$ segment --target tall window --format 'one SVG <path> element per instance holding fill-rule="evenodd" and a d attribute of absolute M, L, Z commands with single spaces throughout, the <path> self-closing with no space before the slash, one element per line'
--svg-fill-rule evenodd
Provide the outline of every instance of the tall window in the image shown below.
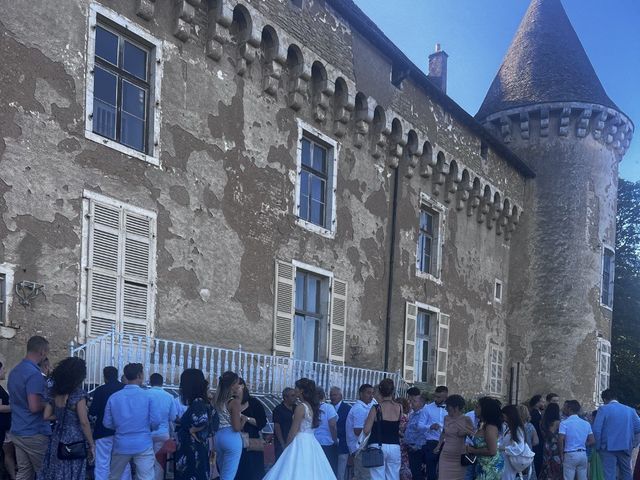
<path fill-rule="evenodd" d="M 328 159 L 328 152 L 326 147 L 315 142 L 304 136 L 301 142 L 300 198 L 299 205 L 299 217 L 306 221 L 327 229 L 327 192 L 329 176 Z"/>
<path fill-rule="evenodd" d="M 614 273 L 615 269 L 615 254 L 613 250 L 605 247 L 603 254 L 603 263 L 601 289 L 601 301 L 602 305 L 613 308 L 614 281 L 615 277 Z"/>
<path fill-rule="evenodd" d="M 0 272 L 0 325 L 5 325 L 7 316 L 7 283 L 6 274 Z"/>
<path fill-rule="evenodd" d="M 419 233 L 417 249 L 417 271 L 428 274 L 438 277 L 438 238 L 439 216 L 439 212 L 423 206 L 420 212 L 420 216 Z"/>
<path fill-rule="evenodd" d="M 324 350 L 323 346 L 326 345 L 326 317 L 328 302 L 328 278 L 322 277 L 312 273 L 297 269 L 296 274 L 295 296 L 294 341 L 294 357 L 301 360 L 312 361 L 323 361 L 321 354 Z"/>
<path fill-rule="evenodd" d="M 95 46 L 93 131 L 100 135 L 142 152 L 146 152 L 147 144 L 149 81 L 149 53 L 148 49 L 104 25 L 100 24 L 96 27 Z"/>
<path fill-rule="evenodd" d="M 490 345 L 489 378 L 489 394 L 500 395 L 503 393 L 504 369 L 504 350 L 494 345 Z"/>
<path fill-rule="evenodd" d="M 416 381 L 435 385 L 436 352 L 437 352 L 436 340 L 438 324 L 436 314 L 420 309 L 419 308 L 416 324 L 416 340 L 415 377 Z"/>
<path fill-rule="evenodd" d="M 136 24 L 122 16 L 98 4 L 91 4 L 90 9 L 88 63 L 87 70 L 86 114 L 85 137 L 129 155 L 159 165 L 157 156 L 159 149 L 159 110 L 157 106 L 160 98 L 160 80 L 162 76 L 161 48 L 163 44 Z"/>
<path fill-rule="evenodd" d="M 85 225 L 87 241 L 83 248 L 83 257 L 85 261 L 84 276 L 82 284 L 83 313 L 80 317 L 86 321 L 89 336 L 99 336 L 113 331 L 144 336 L 151 334 L 155 310 L 155 254 L 156 214 L 94 193 L 86 192 L 84 201 Z"/>
<path fill-rule="evenodd" d="M 598 369 L 596 381 L 596 403 L 600 405 L 601 399 L 601 393 L 609 387 L 610 381 L 610 370 L 611 348 L 611 343 L 603 338 L 598 338 L 597 350 L 598 354 L 597 365 L 598 363 Z"/>

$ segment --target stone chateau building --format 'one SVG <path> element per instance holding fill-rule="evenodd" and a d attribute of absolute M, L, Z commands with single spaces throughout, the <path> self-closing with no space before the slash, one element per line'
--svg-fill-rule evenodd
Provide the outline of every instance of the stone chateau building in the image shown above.
<path fill-rule="evenodd" d="M 341 383 L 353 398 L 353 385 L 391 371 L 403 389 L 407 383 L 444 384 L 465 395 L 490 394 L 513 402 L 550 389 L 592 404 L 608 382 L 612 304 L 617 168 L 631 140 L 633 124 L 606 94 L 559 0 L 533 0 L 477 116 L 469 115 L 446 94 L 447 54 L 439 49 L 429 57 L 429 72 L 421 71 L 349 0 L 59 0 L 34 4 L 25 0 L 3 0 L 0 27 L 0 354 L 10 366 L 22 355 L 27 337 L 38 333 L 50 339 L 54 361 L 72 351 L 89 359 L 95 384 L 100 365 L 125 361 L 128 350 L 175 383 L 175 370 L 190 363 L 205 369 L 212 380 L 223 367 L 240 369 L 256 392 L 276 394 L 278 375 L 310 375 L 324 383 Z"/>

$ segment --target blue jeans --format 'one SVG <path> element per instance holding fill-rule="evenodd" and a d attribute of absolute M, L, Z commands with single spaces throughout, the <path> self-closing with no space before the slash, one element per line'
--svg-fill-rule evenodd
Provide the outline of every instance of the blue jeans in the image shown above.
<path fill-rule="evenodd" d="M 438 445 L 438 441 L 427 441 L 423 449 L 424 458 L 424 462 L 426 466 L 426 476 L 427 480 L 437 480 L 438 476 L 437 471 L 439 459 L 439 454 L 435 454 L 433 451 L 436 447 Z"/>
<path fill-rule="evenodd" d="M 476 476 L 476 464 L 467 466 L 465 474 L 465 480 L 475 480 Z"/>
<path fill-rule="evenodd" d="M 606 479 L 632 480 L 631 465 L 631 452 L 627 451 L 612 451 L 598 450 L 602 461 L 604 473 Z M 618 468 L 620 476 L 616 478 Z"/>
<path fill-rule="evenodd" d="M 217 464 L 220 476 L 220 480 L 233 480 L 237 472 L 243 448 L 243 444 L 241 436 L 239 432 L 235 432 L 231 427 L 226 427 L 219 430 L 215 436 L 215 449 L 217 456 Z"/>

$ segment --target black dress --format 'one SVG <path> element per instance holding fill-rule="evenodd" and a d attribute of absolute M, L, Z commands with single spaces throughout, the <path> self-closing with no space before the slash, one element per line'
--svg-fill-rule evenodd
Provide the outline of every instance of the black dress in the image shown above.
<path fill-rule="evenodd" d="M 209 446 L 208 441 L 210 433 L 210 426 L 211 414 L 207 402 L 197 397 L 191 404 L 181 418 L 177 427 L 177 449 L 175 453 L 175 480 L 209 480 L 210 475 L 209 452 Z M 192 427 L 199 430 L 194 436 L 189 432 Z"/>
<path fill-rule="evenodd" d="M 265 469 L 263 452 L 257 451 L 249 451 L 243 449 L 239 467 L 236 475 L 235 480 L 261 480 L 264 476 Z M 248 433 L 250 438 L 260 438 L 260 431 L 265 427 L 267 422 L 265 410 L 261 402 L 253 397 L 249 397 L 247 408 L 240 413 L 248 417 L 255 418 L 257 426 L 246 423 L 242 431 Z"/>

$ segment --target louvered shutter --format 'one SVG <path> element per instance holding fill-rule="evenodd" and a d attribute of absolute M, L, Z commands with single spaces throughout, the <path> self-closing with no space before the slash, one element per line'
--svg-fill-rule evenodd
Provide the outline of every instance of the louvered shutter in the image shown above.
<path fill-rule="evenodd" d="M 295 267 L 290 263 L 280 261 L 276 261 L 275 272 L 275 295 L 273 349 L 274 355 L 291 357 L 293 353 L 293 329 L 295 289 Z"/>
<path fill-rule="evenodd" d="M 448 352 L 450 317 L 447 315 L 440 313 L 438 317 L 438 328 L 437 349 L 436 372 L 436 386 L 447 385 L 447 374 Z"/>
<path fill-rule="evenodd" d="M 404 347 L 403 371 L 403 375 L 406 382 L 413 383 L 415 380 L 414 376 L 415 368 L 415 356 L 416 334 L 416 328 L 418 309 L 415 304 L 408 302 L 407 301 L 405 311 Z"/>
<path fill-rule="evenodd" d="M 154 256 L 155 236 L 153 219 L 142 215 L 124 211 L 124 254 L 122 286 L 122 333 L 145 336 L 150 335 L 154 310 L 153 299 L 153 281 L 152 260 Z"/>
<path fill-rule="evenodd" d="M 345 348 L 346 330 L 347 308 L 347 283 L 334 278 L 332 287 L 331 306 L 329 352 L 329 362 L 336 364 L 343 365 L 345 361 Z"/>
<path fill-rule="evenodd" d="M 87 277 L 87 312 L 88 332 L 90 336 L 98 336 L 106 334 L 118 326 L 118 307 L 120 300 L 119 289 L 120 229 L 120 208 L 106 205 L 91 200 L 89 204 L 89 231 Z"/>

